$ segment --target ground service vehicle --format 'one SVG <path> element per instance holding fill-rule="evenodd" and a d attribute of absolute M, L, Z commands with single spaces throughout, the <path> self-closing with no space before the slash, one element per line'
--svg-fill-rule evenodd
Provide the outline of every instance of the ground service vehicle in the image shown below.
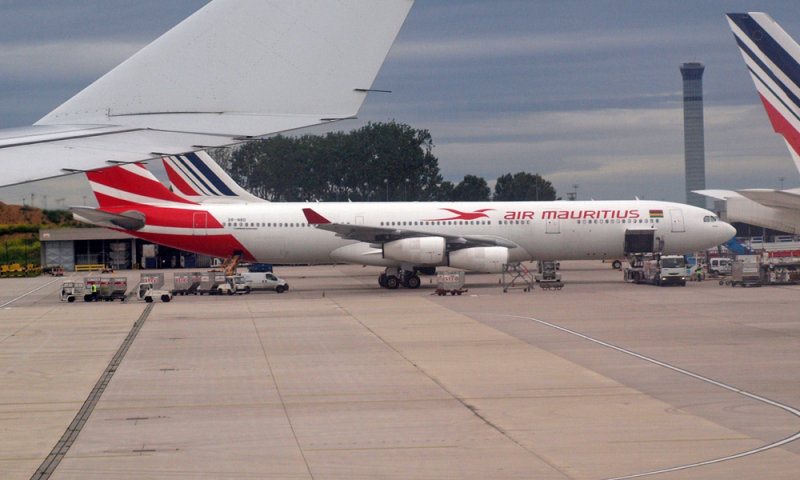
<path fill-rule="evenodd" d="M 158 289 L 154 288 L 154 284 L 146 283 L 140 283 L 137 292 L 137 298 L 148 303 L 152 303 L 155 299 L 159 299 L 163 302 L 170 302 L 173 296 L 172 292 L 168 290 Z"/>
<path fill-rule="evenodd" d="M 732 260 L 729 258 L 721 257 L 709 259 L 708 268 L 708 274 L 715 276 L 726 276 L 731 274 L 732 268 Z"/>
<path fill-rule="evenodd" d="M 557 272 L 558 266 L 558 262 L 551 260 L 540 260 L 538 263 L 538 272 L 535 276 L 535 281 L 544 289 L 561 289 L 564 285 L 561 279 L 561 274 Z"/>
<path fill-rule="evenodd" d="M 251 290 L 273 290 L 277 293 L 282 293 L 288 290 L 289 286 L 286 281 L 270 272 L 251 272 L 243 273 L 239 275 L 248 289 L 248 293 Z"/>
<path fill-rule="evenodd" d="M 686 264 L 684 256 L 674 255 L 667 255 L 658 257 L 644 262 L 643 269 L 643 282 L 661 286 L 671 284 L 675 284 L 685 286 L 687 277 L 686 274 Z"/>
<path fill-rule="evenodd" d="M 465 282 L 465 272 L 461 271 L 440 271 L 437 275 L 437 288 L 435 293 L 440 296 L 444 296 L 448 294 L 455 295 L 461 295 L 469 290 L 464 288 Z"/>
<path fill-rule="evenodd" d="M 180 295 L 197 294 L 197 290 L 201 283 L 203 272 L 176 272 L 173 277 L 174 281 L 174 286 L 173 295 Z"/>
<path fill-rule="evenodd" d="M 163 289 L 164 283 L 164 273 L 142 273 L 140 276 L 140 281 L 137 290 L 137 298 L 145 301 L 149 303 L 154 301 L 154 299 L 159 299 L 165 302 L 169 302 L 173 298 L 173 293 L 169 290 Z"/>
<path fill-rule="evenodd" d="M 217 294 L 224 294 L 233 295 L 234 293 L 241 294 L 249 294 L 251 289 L 245 282 L 241 275 L 237 274 L 238 275 L 226 276 L 226 281 L 217 286 Z"/>
<path fill-rule="evenodd" d="M 84 286 L 83 282 L 77 281 L 66 281 L 62 283 L 62 287 L 60 295 L 60 301 L 66 301 L 70 303 L 74 302 L 76 298 L 83 296 Z"/>

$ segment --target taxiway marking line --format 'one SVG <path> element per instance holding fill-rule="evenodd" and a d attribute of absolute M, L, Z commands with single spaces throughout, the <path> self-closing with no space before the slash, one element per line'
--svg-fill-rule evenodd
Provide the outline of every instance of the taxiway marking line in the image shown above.
<path fill-rule="evenodd" d="M 54 283 L 60 279 L 56 278 L 30 291 L 11 300 L 5 303 L 0 305 L 0 308 L 3 308 L 33 293 Z"/>
<path fill-rule="evenodd" d="M 517 315 L 482 313 L 475 313 L 471 314 L 502 316 L 532 321 L 591 342 L 616 351 L 673 371 L 732 392 L 783 410 L 795 416 L 800 418 L 800 410 L 795 408 L 704 376 L 635 352 L 546 321 L 530 317 Z M 705 466 L 756 454 L 790 443 L 800 438 L 800 430 L 792 435 L 757 448 L 718 458 L 652 471 L 610 478 L 605 480 L 623 480 L 648 476 Z M 461 312 L 467 314 L 471 313 Z"/>

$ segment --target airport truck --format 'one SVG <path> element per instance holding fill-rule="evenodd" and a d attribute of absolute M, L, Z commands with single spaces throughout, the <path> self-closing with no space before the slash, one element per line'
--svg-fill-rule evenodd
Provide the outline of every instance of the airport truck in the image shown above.
<path fill-rule="evenodd" d="M 289 289 L 288 283 L 283 279 L 275 275 L 271 272 L 251 272 L 242 273 L 238 275 L 248 290 L 248 292 L 252 290 L 273 290 L 277 293 L 283 293 Z"/>
<path fill-rule="evenodd" d="M 164 273 L 142 273 L 140 276 L 140 281 L 137 290 L 137 298 L 146 302 L 150 303 L 159 298 L 162 302 L 167 302 L 171 301 L 173 297 L 173 293 L 169 290 L 163 288 L 164 284 Z"/>
<path fill-rule="evenodd" d="M 76 298 L 82 298 L 84 290 L 84 283 L 81 281 L 70 281 L 72 280 L 63 282 L 60 295 L 60 300 L 65 302 L 71 303 L 75 302 Z"/>
<path fill-rule="evenodd" d="M 226 294 L 230 295 L 237 294 L 249 294 L 251 289 L 249 285 L 245 281 L 241 274 L 235 274 L 237 275 L 226 276 L 226 281 L 218 285 L 216 293 L 221 295 Z"/>
<path fill-rule="evenodd" d="M 156 288 L 154 284 L 148 283 L 140 283 L 137 292 L 137 298 L 151 304 L 154 300 L 159 299 L 163 302 L 168 302 L 172 300 L 173 296 L 172 291 Z"/>
<path fill-rule="evenodd" d="M 764 251 L 757 255 L 737 255 L 736 259 L 732 266 L 732 276 L 720 280 L 720 285 L 742 286 L 781 285 L 788 285 L 800 283 L 800 251 Z"/>
<path fill-rule="evenodd" d="M 686 262 L 684 256 L 674 255 L 662 256 L 644 262 L 643 269 L 643 280 L 647 283 L 661 286 L 666 285 L 678 285 L 685 286 L 687 278 L 686 271 Z"/>
<path fill-rule="evenodd" d="M 671 284 L 685 286 L 687 278 L 686 271 L 686 262 L 684 256 L 674 255 L 663 256 L 658 254 L 637 254 L 629 257 L 629 262 L 630 266 L 624 270 L 624 278 L 626 282 L 641 283 L 645 283 L 662 286 Z"/>
<path fill-rule="evenodd" d="M 538 272 L 535 276 L 535 280 L 542 289 L 555 289 L 560 290 L 565 285 L 561 280 L 561 275 L 558 271 L 558 262 L 554 260 L 538 260 Z"/>

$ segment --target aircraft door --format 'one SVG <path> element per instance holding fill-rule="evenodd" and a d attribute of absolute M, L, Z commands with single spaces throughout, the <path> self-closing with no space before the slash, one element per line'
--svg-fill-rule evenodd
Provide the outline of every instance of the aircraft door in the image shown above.
<path fill-rule="evenodd" d="M 203 236 L 207 235 L 207 212 L 193 212 L 193 236 Z"/>
<path fill-rule="evenodd" d="M 546 234 L 560 234 L 560 219 L 546 219 Z"/>
<path fill-rule="evenodd" d="M 682 211 L 679 209 L 670 209 L 671 225 L 671 232 L 685 232 L 685 227 L 683 215 Z"/>

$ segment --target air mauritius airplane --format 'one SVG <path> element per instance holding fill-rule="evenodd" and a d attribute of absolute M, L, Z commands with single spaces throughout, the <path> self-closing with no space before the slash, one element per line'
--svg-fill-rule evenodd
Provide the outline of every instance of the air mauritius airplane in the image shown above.
<path fill-rule="evenodd" d="M 160 244 L 217 257 L 239 254 L 247 261 L 275 263 L 349 263 L 387 267 L 379 279 L 380 286 L 392 289 L 402 285 L 412 289 L 420 286 L 419 272 L 431 271 L 440 265 L 475 271 L 500 272 L 504 264 L 541 259 L 595 259 L 620 257 L 625 254 L 658 251 L 668 254 L 683 254 L 707 249 L 730 239 L 736 231 L 708 210 L 686 205 L 660 201 L 606 201 L 403 203 L 268 203 L 245 192 L 204 152 L 163 159 L 172 189 L 166 187 L 142 165 L 119 166 L 86 173 L 100 207 L 72 207 L 73 213 L 79 220 L 120 231 Z"/>
<path fill-rule="evenodd" d="M 766 13 L 732 13 L 727 15 L 728 22 L 770 121 L 776 133 L 781 134 L 798 169 L 800 169 L 800 46 Z M 777 190 L 758 188 L 734 190 L 703 190 L 696 192 L 712 197 L 726 200 L 728 219 L 739 221 L 800 235 L 800 189 Z"/>

